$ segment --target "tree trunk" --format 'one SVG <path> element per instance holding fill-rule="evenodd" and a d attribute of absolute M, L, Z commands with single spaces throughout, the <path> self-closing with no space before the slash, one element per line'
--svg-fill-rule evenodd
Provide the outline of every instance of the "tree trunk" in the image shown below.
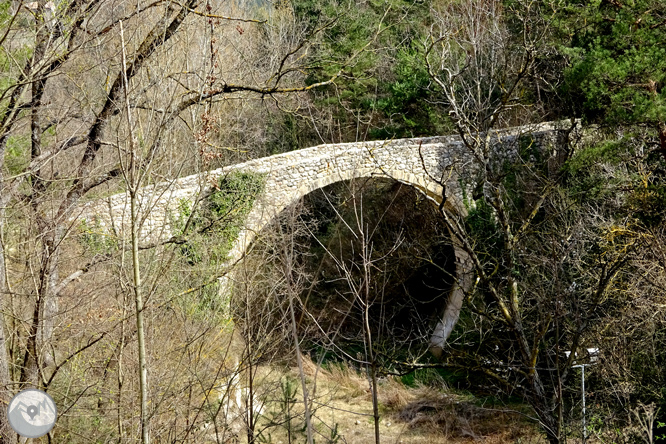
<path fill-rule="evenodd" d="M 546 434 L 546 438 L 550 444 L 558 444 L 562 442 L 562 434 L 561 419 L 558 413 L 558 408 L 550 409 L 546 400 L 545 395 L 543 396 L 533 394 L 530 399 L 530 403 L 540 421 L 541 426 Z"/>
<path fill-rule="evenodd" d="M 474 281 L 474 266 L 469 255 L 457 242 L 455 236 L 451 234 L 451 239 L 453 243 L 455 254 L 455 261 L 456 273 L 447 304 L 442 316 L 438 322 L 432 335 L 430 341 L 430 351 L 436 358 L 441 358 L 446 342 L 458 320 L 465 296 L 471 287 Z"/>
<path fill-rule="evenodd" d="M 139 243 L 138 236 L 139 226 L 136 190 L 132 190 L 131 193 L 132 256 L 133 268 L 133 284 L 135 296 L 135 304 L 138 345 L 140 377 L 141 440 L 142 444 L 147 444 L 150 442 L 149 433 L 149 422 L 148 401 L 146 347 L 144 333 L 144 318 L 143 313 L 144 309 L 141 282 L 139 254 Z"/>
<path fill-rule="evenodd" d="M 9 295 L 9 284 L 6 279 L 7 275 L 5 256 L 4 230 L 5 224 L 5 206 L 0 198 L 0 399 L 5 406 L 9 403 L 13 395 L 13 390 L 10 377 L 9 368 L 9 359 L 6 341 L 7 330 L 5 327 L 5 316 L 6 300 Z M 0 414 L 0 436 L 3 437 L 0 442 L 5 442 L 4 437 L 8 436 L 12 433 L 6 414 Z M 0 184 L 3 184 L 2 170 L 0 167 Z M 2 165 L 2 160 L 0 157 L 0 165 Z M 3 149 L 0 153 L 4 153 Z"/>

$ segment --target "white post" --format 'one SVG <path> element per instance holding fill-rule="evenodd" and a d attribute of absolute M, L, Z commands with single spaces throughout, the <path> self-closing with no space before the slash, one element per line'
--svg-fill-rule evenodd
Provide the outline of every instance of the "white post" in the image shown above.
<path fill-rule="evenodd" d="M 582 443 L 585 444 L 587 438 L 586 427 L 586 414 L 585 391 L 585 367 L 592 364 L 581 364 L 572 366 L 572 368 L 581 368 L 581 381 L 582 403 L 582 416 L 583 434 L 583 438 Z"/>
<path fill-rule="evenodd" d="M 582 412 L 583 434 L 583 444 L 585 444 L 587 436 L 586 431 L 586 416 L 585 393 L 585 365 L 581 365 L 581 369 L 582 373 L 581 377 L 582 399 Z"/>

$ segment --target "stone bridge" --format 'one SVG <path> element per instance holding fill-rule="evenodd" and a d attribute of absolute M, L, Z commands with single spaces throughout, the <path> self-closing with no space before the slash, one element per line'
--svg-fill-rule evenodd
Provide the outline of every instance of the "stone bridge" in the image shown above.
<path fill-rule="evenodd" d="M 232 172 L 262 173 L 264 177 L 263 191 L 257 197 L 229 254 L 229 265 L 240 260 L 257 234 L 288 206 L 313 191 L 337 182 L 370 177 L 393 179 L 414 187 L 426 195 L 435 204 L 441 204 L 443 190 L 441 183 L 445 184 L 446 210 L 459 215 L 466 214 L 463 196 L 474 187 L 474 177 L 478 164 L 459 136 L 432 137 L 366 142 L 327 144 L 252 160 L 243 163 L 142 188 L 140 195 L 142 220 L 140 236 L 143 242 L 154 242 L 171 237 L 173 215 L 184 200 L 194 205 L 202 200 L 224 176 Z M 129 197 L 125 194 L 118 194 L 102 200 L 86 203 L 74 217 L 88 224 L 116 234 L 129 233 Z M 434 352 L 440 351 L 457 321 L 465 290 L 471 283 L 473 278 L 466 253 L 454 244 L 457 279 L 451 290 L 447 304 L 432 336 L 431 343 Z M 545 149 L 555 149 L 559 140 L 560 130 L 567 125 L 549 122 L 528 126 L 512 128 L 492 133 L 493 146 L 509 158 L 516 154 L 521 137 L 530 137 L 529 141 Z M 227 275 L 221 279 L 222 288 L 226 287 Z"/>

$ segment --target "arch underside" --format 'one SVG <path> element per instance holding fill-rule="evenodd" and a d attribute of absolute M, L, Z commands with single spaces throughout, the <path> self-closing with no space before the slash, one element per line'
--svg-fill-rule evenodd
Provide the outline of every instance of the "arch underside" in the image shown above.
<path fill-rule="evenodd" d="M 229 255 L 229 260 L 235 263 L 243 257 L 259 232 L 271 223 L 284 210 L 310 193 L 338 182 L 367 178 L 391 179 L 415 188 L 439 208 L 442 200 L 443 187 L 436 182 L 402 171 L 376 170 L 358 170 L 350 171 L 346 174 L 331 174 L 303 184 L 294 192 L 277 202 L 271 198 L 270 188 L 265 190 L 257 200 L 247 219 L 245 228 L 241 231 Z M 468 255 L 451 236 L 455 255 L 455 272 L 454 281 L 449 292 L 447 303 L 440 316 L 430 338 L 430 350 L 435 356 L 440 357 L 447 341 L 458 320 L 466 292 L 470 289 L 473 279 L 472 265 Z M 456 181 L 450 178 L 446 185 L 446 202 L 443 209 L 455 215 L 462 215 L 466 213 L 462 201 L 462 194 Z M 229 291 L 230 283 L 228 278 L 223 278 L 221 284 L 221 292 Z"/>

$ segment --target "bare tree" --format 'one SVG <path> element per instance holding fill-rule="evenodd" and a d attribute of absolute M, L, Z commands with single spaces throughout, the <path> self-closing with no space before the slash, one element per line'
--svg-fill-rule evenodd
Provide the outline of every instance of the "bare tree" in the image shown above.
<path fill-rule="evenodd" d="M 465 290 L 465 308 L 472 314 L 449 340 L 442 356 L 447 364 L 478 372 L 506 393 L 521 392 L 532 408 L 549 441 L 556 444 L 565 439 L 564 388 L 570 378 L 572 364 L 578 352 L 590 346 L 591 333 L 606 314 L 605 304 L 616 294 L 616 286 L 628 262 L 628 251 L 635 247 L 637 239 L 633 237 L 616 237 L 611 234 L 613 223 L 623 227 L 628 222 L 614 220 L 615 202 L 583 203 L 568 195 L 566 175 L 561 169 L 571 150 L 573 124 L 562 127 L 560 134 L 550 140 L 526 134 L 509 141 L 496 128 L 515 123 L 525 105 L 523 93 L 548 25 L 533 2 L 515 2 L 510 10 L 500 2 L 492 0 L 479 3 L 456 2 L 434 12 L 436 21 L 425 51 L 426 62 L 432 78 L 440 88 L 463 142 L 475 160 L 478 169 L 467 179 L 476 186 L 468 198 L 467 214 L 456 213 L 446 206 L 446 182 L 439 209 L 454 242 L 464 255 L 476 278 L 475 286 L 459 280 L 458 285 Z M 510 20 L 521 27 L 521 32 L 510 34 L 506 26 Z M 456 345 L 457 341 L 476 344 L 474 353 Z"/>
<path fill-rule="evenodd" d="M 176 4 L 170 1 L 117 3 L 112 6 L 97 0 L 53 3 L 41 1 L 17 4 L 4 19 L 0 42 L 7 61 L 0 74 L 4 88 L 0 94 L 0 267 L 3 313 L 0 343 L 0 383 L 5 401 L 21 386 L 51 387 L 70 358 L 52 339 L 58 332 L 61 298 L 75 290 L 78 281 L 121 253 L 106 251 L 83 263 L 68 254 L 77 248 L 70 235 L 80 229 L 72 214 L 85 200 L 123 189 L 123 183 L 135 192 L 143 182 L 130 173 L 123 182 L 123 173 L 152 170 L 155 182 L 198 170 L 217 162 L 234 160 L 213 136 L 221 130 L 219 114 L 232 103 L 244 102 L 251 98 L 274 100 L 335 82 L 343 68 L 322 82 L 307 85 L 304 74 L 322 64 L 303 61 L 308 48 L 329 26 L 324 22 L 313 28 L 303 27 L 288 14 L 265 14 L 258 10 L 194 0 Z M 145 309 L 146 300 L 141 303 L 141 287 L 155 291 L 157 274 L 145 280 L 136 274 L 134 282 L 138 320 Z M 144 442 L 149 413 L 142 408 Z M 83 348 L 87 350 L 99 339 L 91 334 Z M 141 239 L 134 239 L 133 248 L 144 248 Z M 136 223 L 143 209 L 132 213 Z M 124 144 L 135 135 L 134 147 Z M 357 52 L 348 56 L 347 63 L 359 56 Z M 120 31 L 121 22 L 125 32 L 123 44 Z M 120 345 L 129 339 L 122 332 Z M 144 403 L 149 396 L 141 390 Z M 3 431 L 7 425 L 0 419 Z"/>
<path fill-rule="evenodd" d="M 381 441 L 379 400 L 380 378 L 386 374 L 408 372 L 416 367 L 419 354 L 427 353 L 430 320 L 429 316 L 420 316 L 416 300 L 406 291 L 418 268 L 423 267 L 421 247 L 402 245 L 410 243 L 423 234 L 412 233 L 407 243 L 404 231 L 395 227 L 403 225 L 405 216 L 396 200 L 414 198 L 414 193 L 405 193 L 400 184 L 387 183 L 375 184 L 366 180 L 359 180 L 337 187 L 343 190 L 338 203 L 324 190 L 322 202 L 325 211 L 331 213 L 332 220 L 323 223 L 338 228 L 327 242 L 316 236 L 314 241 L 324 251 L 320 266 L 315 273 L 322 282 L 306 293 L 302 309 L 306 318 L 311 320 L 322 347 L 365 370 L 372 399 L 375 443 Z M 382 207 L 369 196 L 384 195 L 388 207 Z M 326 301 L 324 309 L 312 310 L 319 303 L 308 301 L 309 297 Z M 419 281 L 417 287 L 425 291 L 427 284 Z M 363 351 L 356 354 L 350 351 L 357 348 Z M 315 234 L 311 227 L 310 236 Z"/>
<path fill-rule="evenodd" d="M 305 229 L 295 220 L 298 209 L 294 207 L 290 209 L 292 211 L 291 222 L 287 224 L 288 229 L 282 235 L 281 243 L 282 249 L 280 253 L 282 272 L 285 278 L 285 287 L 287 291 L 288 309 L 288 317 L 290 321 L 290 331 L 296 356 L 301 386 L 307 444 L 313 444 L 312 406 L 304 369 L 303 354 L 300 343 L 301 339 L 296 318 L 296 311 L 297 301 L 301 302 L 299 298 L 305 287 L 306 275 L 302 268 L 302 260 L 300 266 L 296 256 L 300 250 L 297 246 L 297 239 L 300 231 Z"/>

